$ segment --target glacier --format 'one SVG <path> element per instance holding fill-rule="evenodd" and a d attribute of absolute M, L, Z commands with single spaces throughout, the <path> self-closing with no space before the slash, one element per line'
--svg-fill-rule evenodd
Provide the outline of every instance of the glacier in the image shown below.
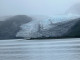
<path fill-rule="evenodd" d="M 53 16 L 47 19 L 43 20 L 35 20 L 28 23 L 24 24 L 20 26 L 21 30 L 16 34 L 16 37 L 22 37 L 26 39 L 37 38 L 57 38 L 70 37 L 74 37 L 79 36 L 74 34 L 72 36 L 71 32 L 74 33 L 74 32 L 77 33 L 74 31 L 77 31 L 77 30 L 73 31 L 72 27 L 76 28 L 74 26 L 80 21 L 80 15 L 69 14 L 67 15 Z"/>

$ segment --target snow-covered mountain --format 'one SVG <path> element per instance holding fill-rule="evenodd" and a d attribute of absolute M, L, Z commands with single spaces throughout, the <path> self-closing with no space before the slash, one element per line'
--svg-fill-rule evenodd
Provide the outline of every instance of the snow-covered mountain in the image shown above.
<path fill-rule="evenodd" d="M 20 26 L 23 24 L 27 23 L 33 20 L 42 20 L 47 19 L 47 17 L 42 15 L 33 15 L 29 16 L 25 15 L 12 15 L 14 16 L 10 15 L 12 16 L 1 16 L 0 19 L 0 39 L 10 39 L 14 38 L 12 39 L 16 38 L 16 33 L 20 30 Z"/>
<path fill-rule="evenodd" d="M 78 34 L 79 30 L 77 33 L 77 29 L 80 30 L 79 27 L 80 27 L 79 23 L 77 22 L 80 22 L 80 15 L 73 15 L 69 14 L 71 15 L 56 16 L 50 18 L 45 20 L 38 20 L 32 21 L 26 24 L 24 24 L 21 26 L 21 30 L 17 33 L 16 37 L 32 38 L 53 38 L 66 37 L 80 37 L 80 34 Z M 76 28 L 77 26 L 78 28 Z M 76 32 L 76 36 L 75 34 Z"/>

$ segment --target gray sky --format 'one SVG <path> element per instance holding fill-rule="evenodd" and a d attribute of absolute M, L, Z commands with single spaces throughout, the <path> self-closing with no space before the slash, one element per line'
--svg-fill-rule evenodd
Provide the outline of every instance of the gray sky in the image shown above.
<path fill-rule="evenodd" d="M 79 2 L 80 2 L 80 0 L 0 0 L 0 16 L 11 15 L 20 14 L 33 15 L 52 15 L 50 16 L 58 14 L 62 14 L 73 5 Z"/>

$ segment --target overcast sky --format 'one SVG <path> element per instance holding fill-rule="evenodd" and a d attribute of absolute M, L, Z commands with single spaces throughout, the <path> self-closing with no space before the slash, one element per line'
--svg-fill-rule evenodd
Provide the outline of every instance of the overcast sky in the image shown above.
<path fill-rule="evenodd" d="M 79 2 L 80 2 L 80 0 L 0 0 L 0 16 L 11 15 L 13 15 L 18 14 L 16 15 L 20 14 L 33 15 L 51 15 L 64 14 L 64 12 L 68 9 L 73 5 Z"/>

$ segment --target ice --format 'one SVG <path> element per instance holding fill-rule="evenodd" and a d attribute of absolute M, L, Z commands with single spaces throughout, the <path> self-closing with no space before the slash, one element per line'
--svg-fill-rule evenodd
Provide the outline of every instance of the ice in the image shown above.
<path fill-rule="evenodd" d="M 58 16 L 51 17 L 45 20 L 35 20 L 28 23 L 24 24 L 21 26 L 21 30 L 17 33 L 16 37 L 20 37 L 29 38 L 45 38 L 48 37 L 46 38 L 50 37 L 54 37 L 52 38 L 57 37 L 62 37 L 66 36 L 69 31 L 71 28 L 72 27 L 80 20 L 79 17 L 80 19 L 80 15 L 75 15 L 70 14 L 66 15 Z"/>

